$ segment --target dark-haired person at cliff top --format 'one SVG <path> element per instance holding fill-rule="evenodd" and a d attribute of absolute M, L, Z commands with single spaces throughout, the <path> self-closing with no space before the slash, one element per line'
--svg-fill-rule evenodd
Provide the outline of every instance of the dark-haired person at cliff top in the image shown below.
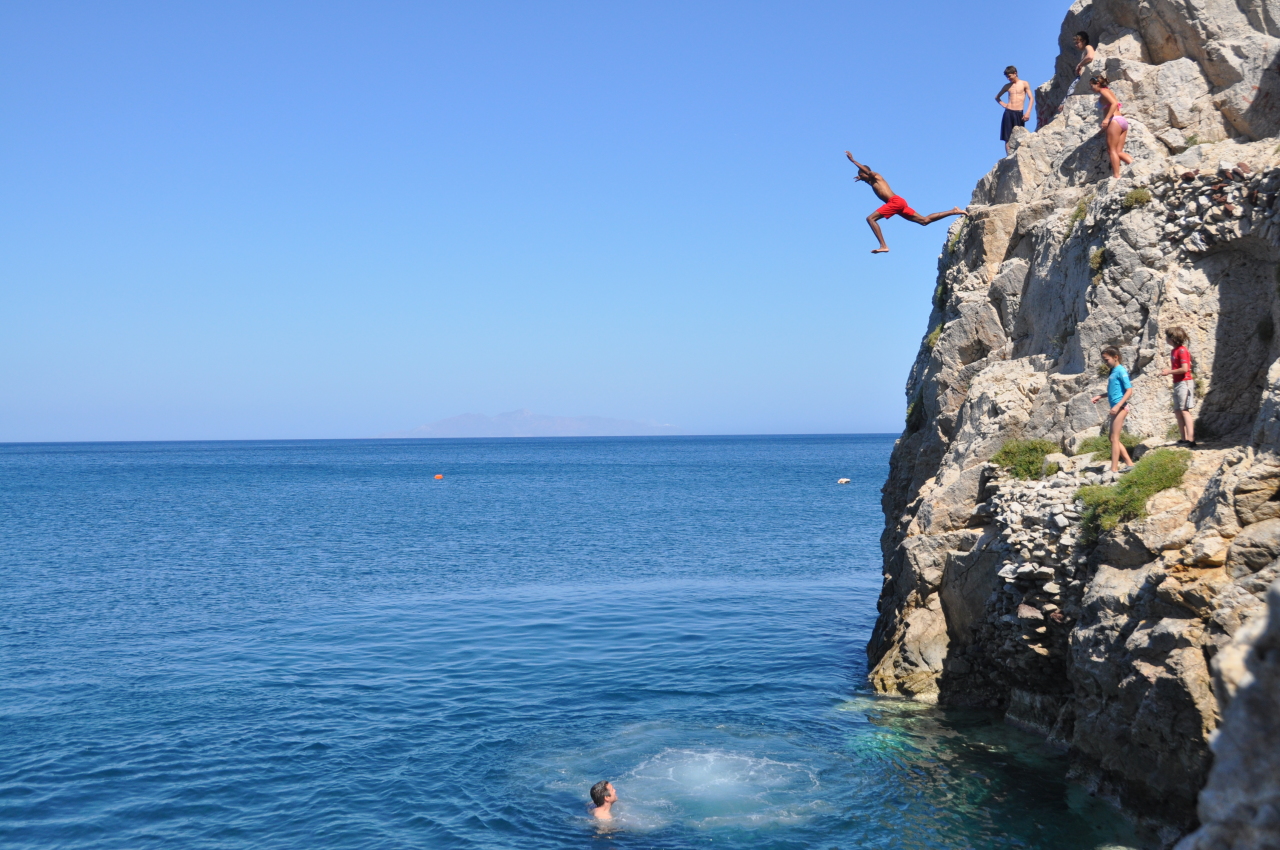
<path fill-rule="evenodd" d="M 1099 75 L 1091 78 L 1090 85 L 1093 91 L 1099 95 L 1098 109 L 1102 117 L 1101 124 L 1112 168 L 1112 176 L 1117 180 L 1120 176 L 1120 167 L 1122 162 L 1127 165 L 1133 163 L 1133 157 L 1124 152 L 1124 148 L 1129 130 L 1129 122 L 1121 113 L 1122 105 L 1116 95 L 1109 87 L 1109 81 L 1105 76 Z"/>
<path fill-rule="evenodd" d="M 1096 55 L 1096 49 L 1091 45 L 1089 34 L 1084 31 L 1079 31 L 1073 38 L 1074 44 L 1077 50 L 1081 51 L 1081 58 L 1075 67 L 1075 76 L 1055 114 L 1062 112 L 1067 98 L 1073 95 L 1082 75 L 1089 64 L 1093 62 Z"/>
<path fill-rule="evenodd" d="M 1009 143 L 1014 127 L 1024 127 L 1030 118 L 1031 109 L 1034 103 L 1034 95 L 1028 83 L 1018 78 L 1016 66 L 1009 65 L 1004 72 L 1008 81 L 995 97 L 996 102 L 1005 108 L 1001 123 L 1000 140 L 1005 142 L 1006 156 L 1009 152 Z M 1007 93 L 1009 98 L 1007 104 L 1000 99 Z"/>
<path fill-rule="evenodd" d="M 868 223 L 879 242 L 879 248 L 872 250 L 873 254 L 883 253 L 889 250 L 877 221 L 898 215 L 905 219 L 925 226 L 942 218 L 967 214 L 964 209 L 956 207 L 949 211 L 922 216 L 909 206 L 905 199 L 893 193 L 883 176 L 875 172 L 865 165 L 857 162 L 848 150 L 845 155 L 858 169 L 856 180 L 868 183 L 874 193 L 885 203 L 867 218 Z"/>

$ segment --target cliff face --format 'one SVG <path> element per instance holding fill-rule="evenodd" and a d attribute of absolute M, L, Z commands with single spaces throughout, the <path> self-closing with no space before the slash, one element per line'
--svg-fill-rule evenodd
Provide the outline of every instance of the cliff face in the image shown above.
<path fill-rule="evenodd" d="M 1204 825 L 1178 845 L 1177 850 L 1221 850 L 1280 847 L 1280 710 L 1280 587 L 1272 585 L 1267 616 L 1255 618 L 1236 634 L 1231 644 L 1223 650 L 1218 666 L 1218 688 L 1231 699 L 1221 728 L 1212 745 L 1215 759 L 1210 778 L 1199 799 L 1199 816 Z"/>
<path fill-rule="evenodd" d="M 1224 664 L 1244 665 L 1280 566 L 1280 206 L 1280 0 L 1080 0 L 1063 24 L 1056 78 L 1039 89 L 1040 130 L 1016 131 L 1015 148 L 975 188 L 971 219 L 954 224 L 942 256 L 928 333 L 907 383 L 908 424 L 895 449 L 883 497 L 885 578 L 877 627 L 868 648 L 877 689 L 930 701 L 998 707 L 1068 747 L 1079 772 L 1138 808 L 1184 828 L 1193 824 L 1196 798 L 1212 766 L 1211 740 L 1236 694 Z M 1043 482 L 1016 482 L 988 461 L 1007 439 L 1034 438 L 1054 442 L 1068 455 L 1102 428 L 1106 407 L 1089 402 L 1102 388 L 1099 350 L 1115 344 L 1134 378 L 1135 402 L 1126 429 L 1160 445 L 1173 424 L 1164 330 L 1177 324 L 1189 330 L 1200 394 L 1196 412 L 1203 449 L 1194 452 L 1182 485 L 1151 498 L 1146 517 L 1084 543 L 1075 489 L 1107 478 L 1088 457 L 1058 457 L 1062 470 Z M 1104 71 L 1132 123 L 1127 149 L 1136 161 L 1112 181 L 1092 95 L 1084 81 L 1066 97 L 1076 57 L 1069 38 L 1087 30 L 1099 48 L 1088 75 Z"/>

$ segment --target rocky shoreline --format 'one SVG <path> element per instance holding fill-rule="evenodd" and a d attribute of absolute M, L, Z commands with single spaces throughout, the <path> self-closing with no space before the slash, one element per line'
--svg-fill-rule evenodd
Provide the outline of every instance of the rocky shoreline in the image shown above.
<path fill-rule="evenodd" d="M 876 689 L 933 703 L 990 706 L 1068 750 L 1076 775 L 1162 829 L 1166 842 L 1188 848 L 1280 847 L 1280 698 L 1268 594 L 1280 570 L 1280 166 L 1280 18 L 1263 2 L 1079 0 L 1064 21 L 1057 77 L 1040 88 L 1041 126 L 1035 134 L 1015 130 L 1013 149 L 975 188 L 971 218 L 953 225 L 942 254 L 928 328 L 907 384 L 908 424 L 895 449 L 883 495 L 885 582 L 869 652 Z M 1116 345 L 1134 378 L 1135 404 L 1127 424 L 1147 452 L 1161 448 L 1173 423 L 1162 331 L 1176 324 L 1189 330 L 1198 388 L 1197 426 L 1210 442 L 1188 454 L 1181 483 L 1150 496 L 1141 517 L 1088 534 L 1079 488 L 1113 483 L 1105 468 L 1080 448 L 1100 432 L 1098 352 Z M 1075 57 L 1069 40 L 1078 29 L 1090 32 L 1099 50 L 1091 72 L 1105 71 L 1131 120 L 1128 149 L 1136 160 L 1119 180 L 1109 178 L 1091 95 L 1065 97 Z M 1060 451 L 1029 479 L 1016 478 L 992 459 L 1011 440 L 1046 440 Z"/>

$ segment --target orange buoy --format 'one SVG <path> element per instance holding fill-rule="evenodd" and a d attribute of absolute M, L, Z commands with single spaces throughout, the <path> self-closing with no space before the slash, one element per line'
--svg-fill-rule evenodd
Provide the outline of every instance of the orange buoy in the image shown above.
<path fill-rule="evenodd" d="M 441 474 L 437 474 L 434 476 L 435 480 L 441 480 L 443 479 L 443 475 Z"/>

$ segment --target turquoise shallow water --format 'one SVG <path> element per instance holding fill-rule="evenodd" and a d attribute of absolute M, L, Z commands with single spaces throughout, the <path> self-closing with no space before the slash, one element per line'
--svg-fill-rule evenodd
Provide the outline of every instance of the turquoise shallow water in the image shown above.
<path fill-rule="evenodd" d="M 880 583 L 878 502 L 890 437 L 817 437 L 39 445 L 0 445 L 0 845 L 9 848 L 740 848 L 1090 848 L 1136 844 L 1122 820 L 1065 780 L 1062 758 L 988 715 L 940 712 L 867 693 L 864 651 Z M 616 822 L 603 830 L 586 818 L 586 789 L 599 778 L 611 778 L 621 795 Z"/>

